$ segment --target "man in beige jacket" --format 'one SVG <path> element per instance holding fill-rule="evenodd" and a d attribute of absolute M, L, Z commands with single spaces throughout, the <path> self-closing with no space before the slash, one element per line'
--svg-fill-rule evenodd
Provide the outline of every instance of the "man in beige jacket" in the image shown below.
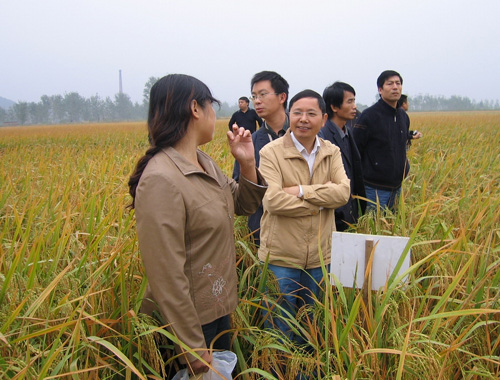
<path fill-rule="evenodd" d="M 260 260 L 268 263 L 268 267 L 274 274 L 277 279 L 281 293 L 278 299 L 280 309 L 294 315 L 303 304 L 312 304 L 315 298 L 321 297 L 320 283 L 323 277 L 322 262 L 328 267 L 330 261 L 331 239 L 332 233 L 335 229 L 334 209 L 346 204 L 350 196 L 350 182 L 345 173 L 339 148 L 332 144 L 317 137 L 327 118 L 324 100 L 319 94 L 311 90 L 304 90 L 290 100 L 290 128 L 282 139 L 275 140 L 264 147 L 260 152 L 260 170 L 269 186 L 263 200 L 264 213 L 261 222 L 261 243 L 258 253 Z M 292 332 L 282 317 L 277 317 L 272 323 L 290 338 L 294 338 Z M 302 342 L 301 337 L 295 337 L 298 342 Z"/>

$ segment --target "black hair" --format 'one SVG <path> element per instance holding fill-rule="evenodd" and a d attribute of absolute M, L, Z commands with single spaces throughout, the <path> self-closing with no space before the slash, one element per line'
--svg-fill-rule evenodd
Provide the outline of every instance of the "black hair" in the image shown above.
<path fill-rule="evenodd" d="M 325 102 L 322 96 L 313 90 L 307 89 L 298 93 L 290 100 L 290 104 L 289 109 L 291 109 L 292 108 L 294 103 L 299 100 L 303 98 L 313 98 L 317 99 L 318 103 L 318 105 L 323 115 L 326 111 L 326 107 Z"/>
<path fill-rule="evenodd" d="M 379 89 L 382 88 L 384 84 L 387 79 L 393 76 L 397 76 L 400 78 L 401 86 L 403 83 L 403 79 L 399 73 L 393 70 L 387 70 L 383 72 L 382 72 L 377 79 L 377 85 Z"/>
<path fill-rule="evenodd" d="M 408 102 L 408 96 L 404 94 L 403 93 L 397 103 L 397 107 L 401 107 L 402 105 L 403 104 Z"/>
<path fill-rule="evenodd" d="M 248 103 L 250 103 L 250 101 L 248 97 L 243 96 L 239 98 L 239 100 L 243 100 Z"/>
<path fill-rule="evenodd" d="M 273 71 L 263 71 L 254 75 L 251 81 L 251 90 L 255 83 L 263 81 L 269 80 L 274 91 L 278 94 L 285 93 L 286 97 L 283 106 L 286 110 L 289 92 L 289 85 L 287 81 L 279 74 Z"/>
<path fill-rule="evenodd" d="M 188 126 L 191 119 L 191 104 L 194 99 L 202 109 L 208 103 L 217 103 L 220 105 L 219 101 L 213 97 L 208 87 L 201 81 L 191 76 L 182 74 L 170 74 L 158 80 L 152 87 L 150 92 L 148 118 L 147 122 L 150 142 L 151 146 L 139 160 L 134 171 L 129 180 L 129 192 L 133 199 L 130 207 L 133 208 L 135 204 L 135 199 L 136 189 L 143 172 L 147 164 L 152 157 L 162 149 L 174 145 L 186 135 Z"/>
<path fill-rule="evenodd" d="M 328 87 L 326 87 L 323 93 L 323 98 L 326 104 L 326 112 L 331 119 L 334 115 L 332 108 L 332 106 L 339 108 L 342 106 L 344 99 L 345 92 L 350 92 L 354 95 L 356 95 L 355 91 L 353 87 L 346 83 L 337 81 Z"/>

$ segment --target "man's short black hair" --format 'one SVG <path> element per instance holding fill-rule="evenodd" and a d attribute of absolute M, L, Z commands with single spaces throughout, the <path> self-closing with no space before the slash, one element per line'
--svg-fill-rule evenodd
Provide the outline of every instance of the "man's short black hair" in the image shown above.
<path fill-rule="evenodd" d="M 317 99 L 318 103 L 318 105 L 323 115 L 326 111 L 326 107 L 325 102 L 322 96 L 313 90 L 307 89 L 296 94 L 290 101 L 290 109 L 292 108 L 294 103 L 303 98 L 313 98 Z"/>
<path fill-rule="evenodd" d="M 356 95 L 355 91 L 353 87 L 346 83 L 337 81 L 328 87 L 326 87 L 323 93 L 323 98 L 326 104 L 326 112 L 331 119 L 334 115 L 332 108 L 332 106 L 339 108 L 343 105 L 344 97 L 345 92 L 350 92 L 354 95 Z"/>
<path fill-rule="evenodd" d="M 263 72 L 256 73 L 253 77 L 251 81 L 251 90 L 255 83 L 263 81 L 269 80 L 274 91 L 278 94 L 285 93 L 286 97 L 285 101 L 282 106 L 286 109 L 288 99 L 289 91 L 289 85 L 287 81 L 279 74 L 273 71 L 261 71 Z"/>
<path fill-rule="evenodd" d="M 399 73 L 393 70 L 387 70 L 383 72 L 382 72 L 377 79 L 377 85 L 379 89 L 382 88 L 384 84 L 387 79 L 393 76 L 397 76 L 400 78 L 401 86 L 403 83 L 403 79 Z"/>
<path fill-rule="evenodd" d="M 248 97 L 243 96 L 239 98 L 239 100 L 243 100 L 247 103 L 250 103 L 250 101 Z"/>

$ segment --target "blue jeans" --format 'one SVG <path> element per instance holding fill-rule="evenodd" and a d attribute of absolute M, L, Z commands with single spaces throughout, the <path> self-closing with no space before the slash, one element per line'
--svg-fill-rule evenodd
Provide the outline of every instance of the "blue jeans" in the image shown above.
<path fill-rule="evenodd" d="M 268 268 L 272 271 L 278 282 L 280 294 L 276 296 L 276 301 L 279 306 L 286 311 L 294 318 L 299 308 L 307 304 L 313 306 L 315 298 L 321 300 L 323 294 L 323 290 L 319 285 L 323 279 L 323 272 L 321 267 L 309 269 L 301 269 L 284 267 L 268 264 Z M 305 343 L 305 340 L 299 336 L 295 336 L 286 322 L 287 315 L 280 310 L 276 312 L 280 317 L 273 318 L 265 311 L 265 327 L 270 328 L 275 327 L 284 333 L 289 339 L 293 339 L 299 343 Z M 331 266 L 327 264 L 326 271 L 329 272 Z"/>
<path fill-rule="evenodd" d="M 398 200 L 401 192 L 401 187 L 395 190 L 390 191 L 386 190 L 382 190 L 373 188 L 365 184 L 366 198 L 376 203 L 367 202 L 367 211 L 372 210 L 376 210 L 377 197 L 381 209 L 388 209 L 394 211 L 395 202 Z"/>

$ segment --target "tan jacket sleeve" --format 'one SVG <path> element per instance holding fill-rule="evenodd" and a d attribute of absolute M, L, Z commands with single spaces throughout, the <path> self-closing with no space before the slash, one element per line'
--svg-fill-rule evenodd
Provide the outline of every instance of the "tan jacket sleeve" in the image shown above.
<path fill-rule="evenodd" d="M 248 181 L 245 177 L 241 176 L 240 177 L 239 183 L 231 179 L 231 189 L 233 196 L 235 213 L 238 215 L 251 215 L 255 213 L 262 202 L 262 199 L 267 189 L 267 183 L 259 171 L 257 170 L 258 185 Z"/>
<path fill-rule="evenodd" d="M 332 183 L 326 184 L 306 185 L 302 185 L 303 195 L 304 200 L 318 206 L 326 208 L 337 208 L 343 206 L 348 202 L 350 195 L 350 181 L 345 172 L 341 156 L 340 151 L 336 151 L 339 153 L 334 155 L 332 165 Z"/>
<path fill-rule="evenodd" d="M 310 202 L 287 193 L 282 188 L 282 174 L 278 164 L 278 159 L 275 155 L 274 151 L 270 149 L 262 149 L 260 152 L 260 162 L 259 169 L 268 184 L 268 189 L 263 200 L 263 205 L 266 210 L 272 214 L 293 217 L 316 215 L 319 211 L 319 206 L 315 205 Z"/>
<path fill-rule="evenodd" d="M 136 207 L 137 230 L 139 239 L 140 248 L 150 288 L 159 309 L 169 328 L 183 343 L 194 349 L 205 349 L 206 345 L 200 322 L 191 297 L 189 281 L 185 274 L 184 267 L 186 260 L 186 255 L 184 238 L 185 214 L 185 207 L 180 191 L 161 174 L 154 174 L 142 178 L 137 190 Z M 190 362 L 196 358 L 189 354 L 186 359 Z"/>

